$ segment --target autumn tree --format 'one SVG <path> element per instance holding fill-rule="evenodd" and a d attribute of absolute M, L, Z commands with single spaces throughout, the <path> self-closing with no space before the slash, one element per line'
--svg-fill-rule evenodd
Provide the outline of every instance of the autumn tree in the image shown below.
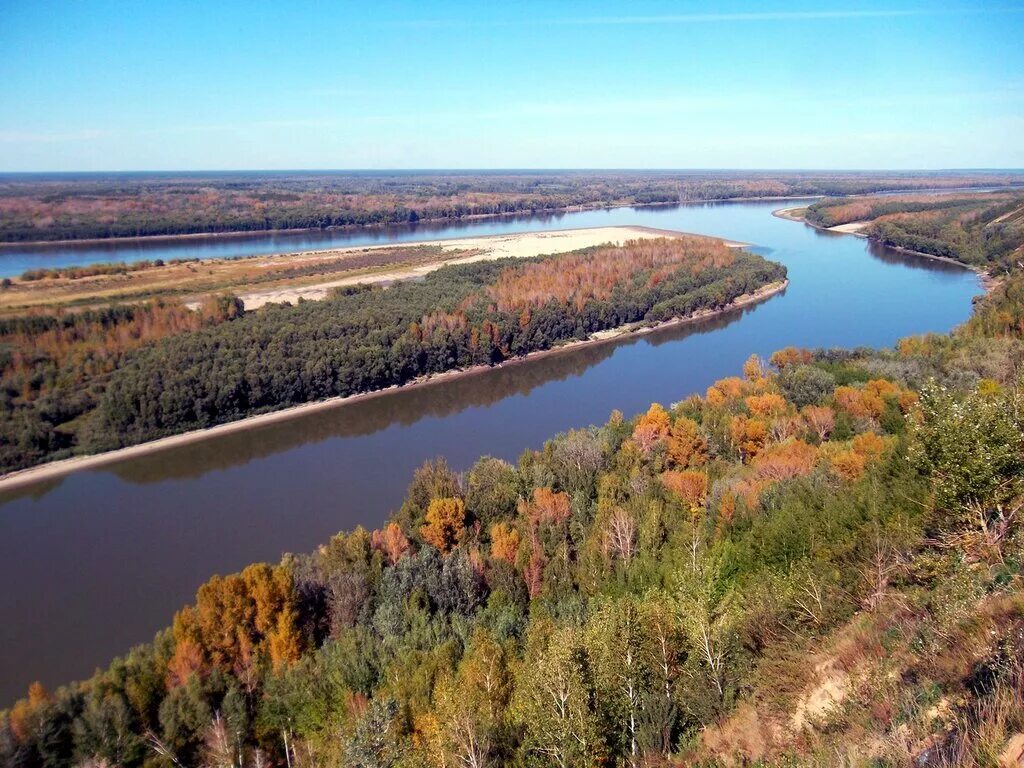
<path fill-rule="evenodd" d="M 826 406 L 807 405 L 801 410 L 801 414 L 807 425 L 817 436 L 820 442 L 826 440 L 831 432 L 835 425 L 835 415 L 833 410 Z"/>
<path fill-rule="evenodd" d="M 505 523 L 498 523 L 492 526 L 490 533 L 491 543 L 491 554 L 493 558 L 504 561 L 510 564 L 514 564 L 518 555 L 520 543 L 520 536 L 518 530 Z"/>
<path fill-rule="evenodd" d="M 383 553 L 388 563 L 393 565 L 410 552 L 411 546 L 409 541 L 397 523 L 389 522 L 380 530 L 373 531 L 371 540 L 373 548 Z"/>
<path fill-rule="evenodd" d="M 640 417 L 634 429 L 632 438 L 643 454 L 647 455 L 662 441 L 668 436 L 670 427 L 669 415 L 661 405 L 656 403 L 651 405 L 648 411 Z"/>
<path fill-rule="evenodd" d="M 708 446 L 696 421 L 685 417 L 678 417 L 670 428 L 666 443 L 666 452 L 671 466 L 680 469 L 696 468 L 702 466 L 707 462 L 708 452 Z"/>
<path fill-rule="evenodd" d="M 426 523 L 421 529 L 421 534 L 426 542 L 442 552 L 447 554 L 464 536 L 466 515 L 464 502 L 458 498 L 438 498 L 430 501 L 426 514 Z"/>

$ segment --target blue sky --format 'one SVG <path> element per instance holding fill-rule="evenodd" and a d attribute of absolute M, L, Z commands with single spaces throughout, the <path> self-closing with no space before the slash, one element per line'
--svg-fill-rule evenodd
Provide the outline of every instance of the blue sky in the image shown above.
<path fill-rule="evenodd" d="M 0 0 L 0 171 L 291 168 L 894 168 L 1024 167 L 1024 5 L 992 2 L 692 2 L 356 2 L 132 2 Z"/>

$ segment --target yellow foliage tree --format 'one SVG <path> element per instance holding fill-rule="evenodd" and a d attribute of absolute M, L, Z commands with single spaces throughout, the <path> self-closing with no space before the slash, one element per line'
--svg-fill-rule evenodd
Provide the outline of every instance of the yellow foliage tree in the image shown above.
<path fill-rule="evenodd" d="M 670 429 L 666 444 L 668 458 L 671 465 L 681 469 L 703 466 L 707 461 L 708 446 L 699 429 L 699 425 L 691 419 L 682 417 L 677 419 Z"/>
<path fill-rule="evenodd" d="M 426 524 L 421 527 L 421 534 L 426 542 L 444 553 L 449 552 L 453 546 L 460 541 L 464 534 L 465 518 L 465 506 L 463 500 L 456 498 L 439 498 L 431 500 L 426 513 Z"/>

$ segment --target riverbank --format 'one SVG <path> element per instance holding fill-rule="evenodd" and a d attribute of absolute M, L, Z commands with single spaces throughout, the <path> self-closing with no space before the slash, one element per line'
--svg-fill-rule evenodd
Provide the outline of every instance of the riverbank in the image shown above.
<path fill-rule="evenodd" d="M 882 243 L 874 239 L 863 230 L 870 225 L 870 221 L 853 222 L 833 227 L 824 227 L 809 221 L 805 217 L 795 214 L 796 211 L 806 210 L 806 207 L 795 207 L 776 210 L 772 212 L 773 216 L 795 222 L 799 222 L 819 231 L 851 235 L 874 242 L 901 253 L 952 264 L 973 272 L 977 275 L 979 282 L 986 293 L 990 293 L 993 289 L 999 285 L 1000 280 L 992 275 L 988 271 L 952 258 L 909 249 L 903 247 Z"/>
<path fill-rule="evenodd" d="M 493 369 L 527 364 L 539 359 L 587 346 L 595 346 L 632 336 L 641 336 L 660 329 L 701 321 L 758 303 L 784 291 L 790 282 L 785 279 L 739 297 L 717 310 L 706 310 L 652 325 L 633 324 L 596 333 L 586 340 L 575 341 L 507 360 L 495 366 L 482 365 L 449 371 L 378 390 L 298 405 L 199 430 L 192 431 L 102 453 L 64 459 L 9 473 L 0 477 L 0 493 L 63 477 L 74 472 L 99 468 L 109 464 L 203 441 L 212 438 L 241 432 L 360 401 L 381 397 L 397 390 L 424 387 L 478 374 Z"/>

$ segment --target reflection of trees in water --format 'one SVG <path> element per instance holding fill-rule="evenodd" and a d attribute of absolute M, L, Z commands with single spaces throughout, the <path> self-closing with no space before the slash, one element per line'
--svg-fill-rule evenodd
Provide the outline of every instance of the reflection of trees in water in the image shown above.
<path fill-rule="evenodd" d="M 242 465 L 250 461 L 333 438 L 354 438 L 370 435 L 397 424 L 406 428 L 427 417 L 444 418 L 474 407 L 488 407 L 513 395 L 525 395 L 545 384 L 579 376 L 612 356 L 616 349 L 644 341 L 654 346 L 680 341 L 691 335 L 716 331 L 738 320 L 757 305 L 751 305 L 697 322 L 662 328 L 640 336 L 630 336 L 600 344 L 580 346 L 576 349 L 409 388 L 401 388 L 369 399 L 340 404 L 336 408 L 295 417 L 286 421 L 255 428 L 116 463 L 105 468 L 127 482 L 149 483 L 172 479 L 198 478 L 210 471 Z M 357 445 L 346 450 L 359 450 Z"/>
<path fill-rule="evenodd" d="M 899 251 L 871 240 L 869 240 L 867 250 L 873 257 L 887 264 L 907 267 L 934 272 L 961 275 L 970 269 L 966 266 L 915 254 Z"/>
<path fill-rule="evenodd" d="M 950 262 L 911 253 L 903 252 L 881 244 L 874 240 L 861 238 L 865 243 L 867 252 L 874 258 L 888 265 L 901 266 L 938 273 L 955 274 L 962 274 L 968 267 Z M 851 234 L 811 228 L 818 237 L 825 238 L 844 238 L 855 237 Z"/>
<path fill-rule="evenodd" d="M 41 499 L 60 485 L 64 478 L 58 477 L 37 482 L 30 485 L 18 487 L 9 491 L 0 493 L 0 506 L 21 499 L 30 498 L 36 501 Z"/>

